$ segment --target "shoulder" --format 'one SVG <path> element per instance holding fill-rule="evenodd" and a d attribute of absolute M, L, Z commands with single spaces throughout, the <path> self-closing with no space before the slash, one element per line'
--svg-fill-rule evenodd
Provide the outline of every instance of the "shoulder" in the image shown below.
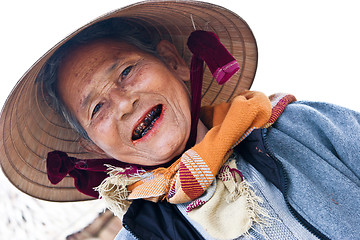
<path fill-rule="evenodd" d="M 300 134 L 304 129 L 307 134 L 309 134 L 309 132 L 320 131 L 328 132 L 334 134 L 340 134 L 344 132 L 358 134 L 355 129 L 360 129 L 360 113 L 354 111 L 343 107 L 332 104 L 321 102 L 314 102 L 298 101 L 288 105 L 283 113 L 275 124 L 275 127 L 292 132 L 295 131 L 296 134 Z"/>
<path fill-rule="evenodd" d="M 265 138 L 271 147 L 276 153 L 281 154 L 286 161 L 290 161 L 293 159 L 296 163 L 296 159 L 306 157 L 302 162 L 310 165 L 320 160 L 313 160 L 319 158 L 325 162 L 330 164 L 343 172 L 347 172 L 347 176 L 357 182 L 359 181 L 360 171 L 359 159 L 360 143 L 358 140 L 360 137 L 360 114 L 352 110 L 332 104 L 319 102 L 307 102 L 299 101 L 288 105 L 283 113 L 270 129 L 266 130 Z"/>

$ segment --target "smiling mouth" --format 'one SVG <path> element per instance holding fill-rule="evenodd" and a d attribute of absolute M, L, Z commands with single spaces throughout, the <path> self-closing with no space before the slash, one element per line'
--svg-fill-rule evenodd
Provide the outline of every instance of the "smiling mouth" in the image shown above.
<path fill-rule="evenodd" d="M 161 104 L 160 104 L 151 109 L 145 116 L 142 120 L 135 128 L 133 131 L 132 138 L 133 141 L 140 139 L 146 135 L 152 128 L 160 116 L 163 108 Z"/>

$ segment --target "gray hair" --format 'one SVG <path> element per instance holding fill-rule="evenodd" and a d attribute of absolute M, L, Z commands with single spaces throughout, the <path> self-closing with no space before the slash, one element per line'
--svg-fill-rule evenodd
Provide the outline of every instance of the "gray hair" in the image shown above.
<path fill-rule="evenodd" d="M 131 44 L 144 51 L 159 57 L 156 51 L 156 46 L 160 40 L 160 36 L 156 34 L 157 31 L 149 26 L 146 22 L 141 22 L 127 18 L 112 18 L 94 24 L 83 30 L 56 50 L 54 54 L 49 58 L 40 71 L 35 82 L 41 82 L 45 91 L 49 97 L 50 104 L 57 113 L 63 117 L 65 121 L 69 123 L 72 128 L 84 138 L 91 141 L 87 133 L 76 118 L 60 98 L 57 87 L 58 75 L 58 69 L 65 56 L 73 49 L 79 46 L 93 41 L 98 39 L 107 38 L 113 39 Z"/>

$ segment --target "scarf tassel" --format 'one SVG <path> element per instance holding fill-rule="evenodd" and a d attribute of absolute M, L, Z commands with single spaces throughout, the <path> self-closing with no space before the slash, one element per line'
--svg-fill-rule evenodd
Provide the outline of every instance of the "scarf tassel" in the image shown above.
<path fill-rule="evenodd" d="M 104 199 L 106 204 L 107 208 L 113 212 L 115 216 L 122 217 L 126 212 L 132 201 L 127 200 L 130 193 L 127 186 L 132 184 L 138 181 L 141 175 L 142 171 L 129 175 L 125 174 L 133 169 L 125 168 L 108 166 L 109 173 L 109 177 L 105 178 L 97 188 L 93 189 L 98 192 L 102 199 Z"/>

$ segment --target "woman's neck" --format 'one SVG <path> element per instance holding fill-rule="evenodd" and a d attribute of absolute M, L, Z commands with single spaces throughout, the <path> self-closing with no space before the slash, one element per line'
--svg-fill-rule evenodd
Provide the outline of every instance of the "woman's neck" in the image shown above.
<path fill-rule="evenodd" d="M 202 141 L 208 131 L 207 127 L 203 124 L 201 120 L 199 120 L 197 128 L 197 131 L 196 144 Z"/>

